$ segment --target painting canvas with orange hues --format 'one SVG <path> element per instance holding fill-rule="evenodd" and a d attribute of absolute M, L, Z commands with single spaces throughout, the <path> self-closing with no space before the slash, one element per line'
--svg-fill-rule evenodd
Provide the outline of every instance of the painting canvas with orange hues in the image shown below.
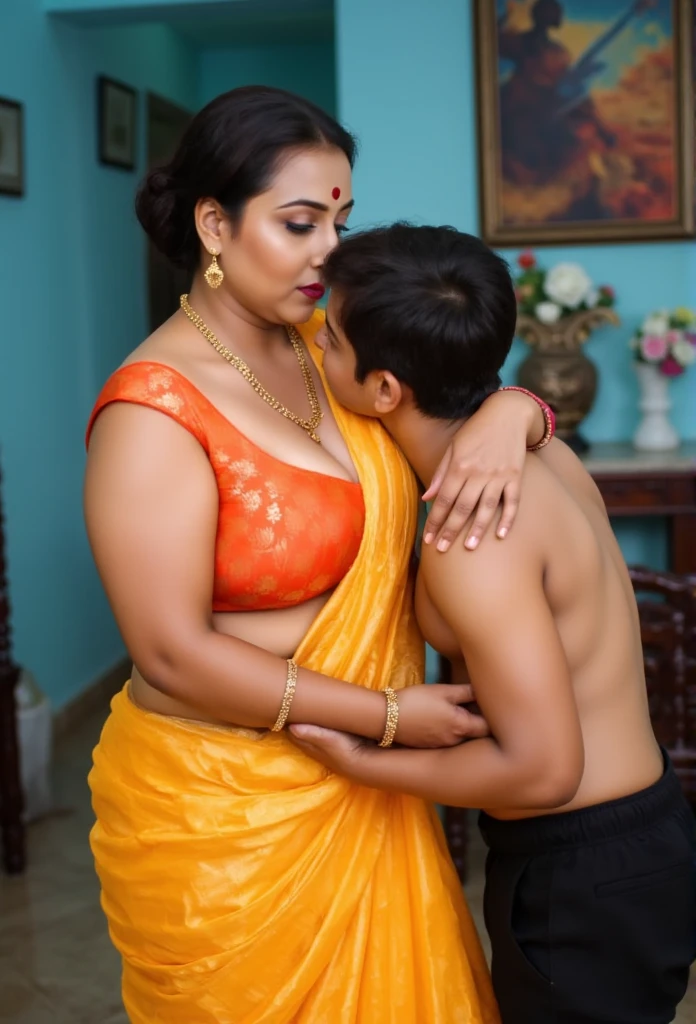
<path fill-rule="evenodd" d="M 692 0 L 477 0 L 477 12 L 480 180 L 483 234 L 488 244 L 507 245 L 687 237 L 693 234 L 693 164 Z"/>

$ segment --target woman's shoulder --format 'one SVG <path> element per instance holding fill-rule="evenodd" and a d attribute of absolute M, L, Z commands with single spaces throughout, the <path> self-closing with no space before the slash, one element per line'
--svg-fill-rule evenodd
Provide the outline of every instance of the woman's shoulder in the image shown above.
<path fill-rule="evenodd" d="M 173 363 L 181 365 L 184 361 L 170 320 L 141 343 L 110 376 L 102 387 L 89 419 L 86 432 L 87 445 L 98 416 L 106 407 L 114 403 L 126 403 L 153 408 L 172 418 L 196 437 L 206 450 L 208 433 L 206 426 L 209 417 L 213 415 L 210 403 L 182 369 L 177 369 Z M 325 322 L 324 310 L 316 310 L 308 321 L 296 327 L 307 344 L 313 349 L 316 335 Z"/>
<path fill-rule="evenodd" d="M 191 396 L 196 392 L 196 388 L 183 372 L 164 360 L 149 358 L 133 359 L 129 358 L 111 374 L 104 384 L 97 399 L 97 405 L 106 401 L 138 399 L 153 405 L 173 404 L 167 396 L 174 395 L 182 398 Z"/>
<path fill-rule="evenodd" d="M 95 421 L 103 410 L 114 403 L 124 403 L 152 408 L 172 418 L 200 441 L 205 446 L 204 401 L 202 395 L 183 373 L 167 363 L 150 358 L 144 358 L 145 351 L 136 350 L 107 380 L 99 393 L 88 422 L 86 433 L 86 443 L 88 444 Z"/>

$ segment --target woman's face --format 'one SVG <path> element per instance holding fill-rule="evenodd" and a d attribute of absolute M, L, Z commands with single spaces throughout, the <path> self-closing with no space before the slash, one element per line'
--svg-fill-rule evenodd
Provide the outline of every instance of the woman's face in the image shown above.
<path fill-rule="evenodd" d="M 221 224 L 221 252 L 219 262 L 225 274 L 224 286 L 240 306 L 268 323 L 302 323 L 310 317 L 324 290 L 321 278 L 322 267 L 329 252 L 336 246 L 353 204 L 350 165 L 343 152 L 332 147 L 291 151 L 281 163 L 270 188 L 249 201 L 238 224 L 234 228 L 226 221 Z"/>
<path fill-rule="evenodd" d="M 357 361 L 355 353 L 341 326 L 341 299 L 339 294 L 332 290 L 327 307 L 325 323 L 315 337 L 316 344 L 323 352 L 322 366 L 326 380 L 333 395 L 339 403 L 353 412 L 367 416 L 376 416 L 374 392 L 377 376 L 369 373 L 364 383 L 360 383 L 356 378 Z"/>

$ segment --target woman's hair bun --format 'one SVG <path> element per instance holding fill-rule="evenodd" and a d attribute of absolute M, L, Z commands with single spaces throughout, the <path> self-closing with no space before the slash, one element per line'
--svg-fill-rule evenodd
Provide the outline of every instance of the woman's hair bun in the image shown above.
<path fill-rule="evenodd" d="M 192 210 L 186 209 L 182 194 L 168 166 L 155 167 L 146 175 L 138 190 L 136 198 L 136 213 L 141 224 L 156 248 L 175 265 L 186 268 L 190 265 L 190 236 L 193 225 Z"/>

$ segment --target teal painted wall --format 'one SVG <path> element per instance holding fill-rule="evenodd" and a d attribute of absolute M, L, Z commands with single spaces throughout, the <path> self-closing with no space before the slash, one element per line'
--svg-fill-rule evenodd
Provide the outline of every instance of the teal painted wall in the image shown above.
<path fill-rule="evenodd" d="M 214 49 L 204 50 L 200 53 L 198 93 L 200 107 L 219 94 L 241 85 L 261 84 L 286 89 L 304 96 L 332 114 L 336 109 L 336 71 L 333 45 L 326 41 L 307 44 L 298 44 L 258 46 L 241 46 L 218 50 Z"/>
<path fill-rule="evenodd" d="M 30 668 L 58 707 L 122 656 L 122 647 L 93 566 L 82 524 L 83 431 L 88 414 L 101 382 L 146 332 L 145 252 L 142 234 L 132 212 L 136 175 L 100 166 L 96 158 L 95 76 L 99 73 L 122 79 L 141 91 L 148 88 L 188 106 L 196 94 L 196 61 L 170 30 L 153 26 L 105 31 L 78 29 L 44 17 L 38 0 L 0 4 L 0 38 L 4 41 L 0 73 L 0 94 L 25 103 L 27 191 L 25 199 L 0 198 L 0 296 L 4 322 L 0 342 L 0 433 L 16 658 Z M 141 108 L 139 170 L 143 169 L 144 126 Z"/>
<path fill-rule="evenodd" d="M 265 81 L 299 91 L 330 110 L 335 106 L 335 72 L 332 46 L 322 43 L 199 51 L 165 24 L 87 28 L 43 15 L 40 0 L 15 0 L 0 7 L 0 38 L 10 42 L 0 65 L 0 94 L 25 103 L 27 194 L 22 200 L 0 197 L 0 295 L 6 316 L 0 346 L 0 441 L 16 659 L 30 668 L 58 708 L 123 655 L 122 645 L 93 566 L 82 524 L 83 431 L 92 403 L 103 381 L 147 332 L 144 238 L 133 213 L 134 190 L 145 165 L 145 91 L 150 90 L 192 109 L 236 84 Z M 122 80 L 139 91 L 139 160 L 135 174 L 104 167 L 96 161 L 95 79 L 99 73 Z"/>
<path fill-rule="evenodd" d="M 355 179 L 355 224 L 371 224 L 400 218 L 453 225 L 465 231 L 478 232 L 477 140 L 471 0 L 440 0 L 425 5 L 418 0 L 402 0 L 397 18 L 391 0 L 336 0 L 336 21 L 339 116 L 359 134 L 362 149 Z M 692 241 L 654 244 L 551 247 L 538 250 L 539 259 L 549 264 L 568 259 L 582 263 L 595 281 L 616 287 L 621 327 L 597 331 L 586 347 L 601 372 L 596 406 L 582 427 L 589 440 L 629 440 L 638 422 L 636 386 L 626 345 L 637 323 L 652 308 L 682 304 L 696 305 L 696 244 Z M 628 559 L 660 566 L 666 563 L 664 523 L 617 522 L 616 530 Z M 673 384 L 674 423 L 684 438 L 696 439 L 696 374 L 692 371 Z M 506 367 L 506 383 L 513 383 L 516 368 L 525 356 L 527 346 L 517 341 Z M 512 261 L 518 253 L 508 250 L 505 256 Z"/>
<path fill-rule="evenodd" d="M 196 50 L 164 25 L 89 29 L 41 14 L 50 0 L 0 1 L 0 37 L 5 44 L 0 70 L 0 94 L 26 103 L 27 196 L 22 201 L 0 197 L 0 294 L 4 316 L 0 347 L 0 432 L 17 658 L 33 670 L 58 707 L 119 657 L 121 645 L 95 573 L 82 528 L 81 499 L 83 427 L 100 383 L 146 332 L 145 244 L 131 210 L 137 175 L 99 166 L 95 154 L 94 78 L 101 72 L 193 108 L 239 83 L 266 82 L 297 90 L 329 110 L 336 109 L 361 138 L 362 150 L 356 176 L 356 225 L 405 217 L 477 230 L 476 148 L 470 0 L 400 0 L 396 16 L 394 0 L 337 0 L 337 49 L 314 42 Z M 601 391 L 585 429 L 591 440 L 629 438 L 635 425 L 637 393 L 626 351 L 626 338 L 648 307 L 696 302 L 696 248 L 693 243 L 541 250 L 543 260 L 578 259 L 598 282 L 612 283 L 617 289 L 622 328 L 597 333 L 587 348 L 601 369 Z M 664 564 L 667 546 L 661 525 L 623 522 L 616 527 L 628 560 Z M 696 380 L 693 375 L 674 384 L 675 422 L 685 437 L 696 437 Z M 525 348 L 518 343 L 506 370 L 510 380 Z M 140 172 L 144 166 L 144 120 L 140 116 Z M 82 11 L 106 5 L 84 0 Z"/>
<path fill-rule="evenodd" d="M 418 0 L 401 0 L 396 16 L 393 0 L 336 0 L 338 116 L 361 137 L 361 154 L 355 177 L 356 208 L 353 223 L 366 225 L 403 218 L 424 222 L 453 224 L 460 229 L 478 233 L 477 145 L 471 0 L 439 0 L 426 4 Z M 626 341 L 643 315 L 652 308 L 682 304 L 696 305 L 696 245 L 692 242 L 540 248 L 538 255 L 545 263 L 572 260 L 582 263 L 597 283 L 608 283 L 616 287 L 621 327 L 597 332 L 586 347 L 601 372 L 597 404 L 582 428 L 591 441 L 630 439 L 637 423 L 637 392 Z M 621 520 L 613 524 L 627 560 L 662 567 L 666 565 L 667 549 L 664 521 Z M 684 438 L 696 439 L 696 374 L 692 371 L 673 385 L 674 422 Z M 517 341 L 506 367 L 506 383 L 511 383 L 527 348 Z M 506 251 L 507 258 L 513 260 L 518 253 Z M 434 677 L 432 658 L 428 673 Z"/>

